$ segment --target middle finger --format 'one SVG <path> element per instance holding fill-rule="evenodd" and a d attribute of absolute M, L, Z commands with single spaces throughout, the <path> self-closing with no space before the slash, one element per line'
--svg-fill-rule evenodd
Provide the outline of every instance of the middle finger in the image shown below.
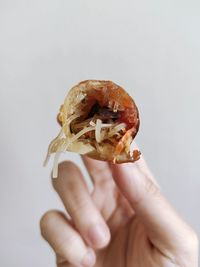
<path fill-rule="evenodd" d="M 79 169 L 74 163 L 70 162 L 64 162 L 59 164 L 58 173 L 58 178 L 53 180 L 53 185 L 62 200 L 64 205 L 77 229 L 85 240 L 91 247 L 96 248 L 101 248 L 107 245 L 110 239 L 110 232 L 108 227 L 101 214 L 95 205 L 89 193 L 86 185 L 83 178 L 82 174 Z"/>
<path fill-rule="evenodd" d="M 98 208 L 101 212 L 106 221 L 109 219 L 115 209 L 116 209 L 118 192 L 117 188 L 112 177 L 112 174 L 108 163 L 106 162 L 95 160 L 90 158 L 86 156 L 82 156 L 82 159 L 93 182 L 94 186 L 94 190 L 92 196 L 94 201 Z"/>

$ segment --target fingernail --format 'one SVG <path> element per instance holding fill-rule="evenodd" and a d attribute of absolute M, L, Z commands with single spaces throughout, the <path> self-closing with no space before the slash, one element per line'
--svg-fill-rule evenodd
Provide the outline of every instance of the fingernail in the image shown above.
<path fill-rule="evenodd" d="M 100 248 L 106 245 L 109 239 L 109 234 L 108 230 L 105 226 L 101 224 L 98 224 L 94 226 L 89 230 L 89 239 L 93 246 L 97 247 L 95 248 Z"/>
<path fill-rule="evenodd" d="M 90 267 L 94 266 L 96 259 L 96 257 L 94 251 L 92 249 L 88 249 L 88 251 L 81 263 L 82 267 Z"/>

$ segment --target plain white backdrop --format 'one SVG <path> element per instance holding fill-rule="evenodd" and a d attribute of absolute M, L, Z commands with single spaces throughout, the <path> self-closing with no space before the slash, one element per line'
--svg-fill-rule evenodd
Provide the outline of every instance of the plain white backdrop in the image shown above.
<path fill-rule="evenodd" d="M 34 267 L 55 266 L 53 253 L 41 238 L 39 230 L 39 219 L 47 209 L 63 207 L 51 186 L 50 176 L 51 162 L 45 170 L 42 165 L 49 141 L 56 135 L 59 129 L 55 119 L 59 108 L 69 88 L 83 79 L 109 79 L 124 87 L 135 99 L 140 111 L 141 119 L 141 126 L 137 141 L 165 194 L 181 215 L 200 235 L 200 216 L 199 212 L 200 194 L 200 61 L 200 1 L 170 0 L 166 1 L 130 0 L 123 1 L 105 0 L 98 1 L 92 0 L 54 0 L 20 1 L 0 0 L 0 142 L 1 156 L 0 163 L 0 267 Z M 73 159 L 83 168 L 78 155 L 67 154 L 63 158 Z"/>

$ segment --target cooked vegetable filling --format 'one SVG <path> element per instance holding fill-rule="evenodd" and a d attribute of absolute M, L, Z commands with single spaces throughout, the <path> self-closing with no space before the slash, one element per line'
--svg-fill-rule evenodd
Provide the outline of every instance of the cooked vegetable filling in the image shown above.
<path fill-rule="evenodd" d="M 101 107 L 97 101 L 92 107 L 88 115 L 88 118 L 90 118 L 94 116 L 94 115 L 101 116 L 101 117 L 103 120 L 107 120 L 111 119 L 115 120 L 120 118 L 120 112 L 115 110 L 114 112 L 112 109 L 111 109 L 107 107 Z"/>
<path fill-rule="evenodd" d="M 132 149 L 132 142 L 138 131 L 139 125 L 139 115 L 137 107 L 131 97 L 126 93 L 124 89 L 110 81 L 102 81 L 88 80 L 80 83 L 71 89 L 60 109 L 57 119 L 61 127 L 61 130 L 58 136 L 50 143 L 45 163 L 46 164 L 51 154 L 55 153 L 53 176 L 57 177 L 58 160 L 60 152 L 70 151 L 81 154 L 85 154 L 94 159 L 110 161 L 116 163 L 133 162 L 139 158 L 141 152 Z"/>
<path fill-rule="evenodd" d="M 83 115 L 76 119 L 71 122 L 70 127 L 71 134 L 77 136 L 75 137 L 83 142 L 88 140 L 86 139 L 90 139 L 90 144 L 96 148 L 97 143 L 105 142 L 109 141 L 111 143 L 116 144 L 121 137 L 125 134 L 126 124 L 119 121 L 120 117 L 120 111 L 114 111 L 107 107 L 101 107 L 97 101 L 91 108 L 87 114 L 83 116 Z"/>

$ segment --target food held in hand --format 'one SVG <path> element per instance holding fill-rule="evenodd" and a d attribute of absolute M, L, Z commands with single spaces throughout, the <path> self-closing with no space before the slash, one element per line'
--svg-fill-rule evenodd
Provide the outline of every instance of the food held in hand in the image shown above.
<path fill-rule="evenodd" d="M 121 87 L 111 81 L 87 80 L 80 83 L 72 88 L 67 95 L 58 115 L 57 119 L 61 127 L 61 130 L 58 136 L 50 143 L 45 164 L 46 164 L 51 154 L 55 153 L 53 176 L 57 177 L 58 158 L 61 152 L 70 151 L 86 155 L 91 158 L 116 163 L 133 162 L 139 159 L 140 155 L 140 151 L 132 149 L 133 140 L 138 132 L 139 126 L 139 115 L 137 107 L 135 103 L 128 93 Z"/>

